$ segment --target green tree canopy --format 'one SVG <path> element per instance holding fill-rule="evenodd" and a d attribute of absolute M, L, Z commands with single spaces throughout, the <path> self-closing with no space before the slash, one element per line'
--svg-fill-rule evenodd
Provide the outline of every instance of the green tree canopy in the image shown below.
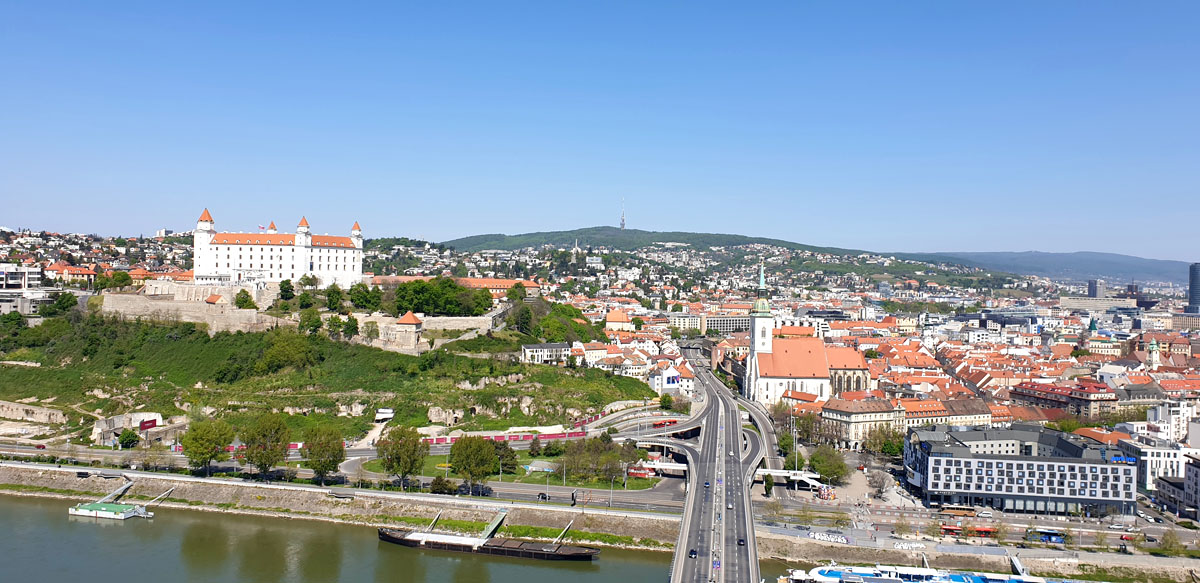
<path fill-rule="evenodd" d="M 342 333 L 345 338 L 348 339 L 352 338 L 358 334 L 359 328 L 359 324 L 357 319 L 352 315 L 347 317 L 342 328 Z"/>
<path fill-rule="evenodd" d="M 235 295 L 234 306 L 240 309 L 257 309 L 258 307 L 247 290 L 242 289 Z"/>
<path fill-rule="evenodd" d="M 136 431 L 130 428 L 125 428 L 120 434 L 118 438 L 118 443 L 122 449 L 130 449 L 136 447 L 140 441 L 140 437 Z"/>
<path fill-rule="evenodd" d="M 522 282 L 517 282 L 507 290 L 506 295 L 507 299 L 515 304 L 522 302 L 526 296 L 526 289 Z"/>
<path fill-rule="evenodd" d="M 307 429 L 304 434 L 304 455 L 307 459 L 308 465 L 322 485 L 326 476 L 336 471 L 341 462 L 346 459 L 344 444 L 341 434 L 337 429 L 331 426 L 316 425 Z"/>
<path fill-rule="evenodd" d="M 452 470 L 459 475 L 464 477 L 469 484 L 474 485 L 486 483 L 488 477 L 497 471 L 499 462 L 492 442 L 479 436 L 467 436 L 458 439 L 451 447 L 450 460 Z"/>
<path fill-rule="evenodd" d="M 123 287 L 132 285 L 133 281 L 129 273 L 125 271 L 117 271 L 113 273 L 111 280 L 114 287 Z"/>
<path fill-rule="evenodd" d="M 180 442 L 183 447 L 183 453 L 188 459 L 191 466 L 195 468 L 204 468 L 208 472 L 212 463 L 229 460 L 229 454 L 225 448 L 234 440 L 234 430 L 230 425 L 220 420 L 197 420 L 191 422 L 187 431 L 182 435 Z"/>
<path fill-rule="evenodd" d="M 244 454 L 246 462 L 258 469 L 260 476 L 267 476 L 271 470 L 285 459 L 291 438 L 291 433 L 282 414 L 263 413 L 251 421 L 249 425 L 241 431 L 241 439 L 246 447 Z"/>
<path fill-rule="evenodd" d="M 384 469 L 388 474 L 396 476 L 405 484 L 408 476 L 416 474 L 421 468 L 429 452 L 429 444 L 422 441 L 422 437 L 414 427 L 392 427 L 376 444 L 377 453 Z"/>
<path fill-rule="evenodd" d="M 293 282 L 289 279 L 284 279 L 279 284 L 280 299 L 287 301 L 295 297 Z"/>
<path fill-rule="evenodd" d="M 322 328 L 323 322 L 319 312 L 314 308 L 310 307 L 302 310 L 299 315 L 299 331 L 309 334 L 314 334 Z"/>
<path fill-rule="evenodd" d="M 297 305 L 302 310 L 312 308 L 315 304 L 315 299 L 313 295 L 306 290 L 297 296 Z"/>
<path fill-rule="evenodd" d="M 331 311 L 340 312 L 344 298 L 344 293 L 340 287 L 335 283 L 324 290 L 324 294 L 326 301 L 326 307 Z"/>
<path fill-rule="evenodd" d="M 849 469 L 845 462 L 844 455 L 829 445 L 820 445 L 811 455 L 809 464 L 812 470 L 820 474 L 822 481 L 832 484 L 841 483 L 849 473 Z"/>

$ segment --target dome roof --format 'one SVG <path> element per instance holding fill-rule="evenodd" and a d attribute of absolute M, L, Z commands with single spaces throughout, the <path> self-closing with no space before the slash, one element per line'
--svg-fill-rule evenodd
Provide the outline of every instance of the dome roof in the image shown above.
<path fill-rule="evenodd" d="M 752 314 L 757 314 L 770 315 L 770 308 L 767 299 L 763 298 L 759 298 L 755 300 L 752 309 Z"/>

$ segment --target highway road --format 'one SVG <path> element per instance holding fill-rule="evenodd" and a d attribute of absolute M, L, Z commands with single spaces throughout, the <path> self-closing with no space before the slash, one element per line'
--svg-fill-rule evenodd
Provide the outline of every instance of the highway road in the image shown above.
<path fill-rule="evenodd" d="M 706 407 L 703 414 L 693 422 L 700 427 L 699 451 L 689 452 L 689 495 L 686 503 L 671 576 L 673 582 L 703 582 L 758 583 L 759 573 L 749 489 L 753 474 L 765 451 L 761 438 L 756 432 L 743 429 L 740 410 L 734 397 L 707 369 L 697 366 L 697 387 L 705 396 Z M 698 359 L 699 355 L 689 350 L 689 358 Z"/>

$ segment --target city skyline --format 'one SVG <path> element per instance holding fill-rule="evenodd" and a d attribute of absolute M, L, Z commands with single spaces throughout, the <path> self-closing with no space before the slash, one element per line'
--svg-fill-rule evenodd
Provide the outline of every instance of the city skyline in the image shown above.
<path fill-rule="evenodd" d="M 626 5 L 605 10 L 555 6 L 514 10 L 369 7 L 351 14 L 301 5 L 284 15 L 258 6 L 191 12 L 177 6 L 10 6 L 1 10 L 13 28 L 0 42 L 11 90 L 0 96 L 6 118 L 0 148 L 0 190 L 8 204 L 0 223 L 8 227 L 129 235 L 167 228 L 186 230 L 200 207 L 217 208 L 230 228 L 252 228 L 271 219 L 288 226 L 306 208 L 317 232 L 341 233 L 357 219 L 370 236 L 407 236 L 442 241 L 475 234 L 550 231 L 619 223 L 623 198 L 629 228 L 741 234 L 871 251 L 1097 251 L 1194 262 L 1194 251 L 1176 243 L 1180 227 L 1200 219 L 1193 205 L 1199 120 L 1191 111 L 1200 83 L 1186 72 L 1200 50 L 1188 26 L 1199 9 L 1182 3 L 1154 7 L 1010 4 L 1002 11 L 979 7 L 881 6 L 860 14 L 834 8 L 777 6 L 754 14 L 703 7 L 682 11 Z"/>

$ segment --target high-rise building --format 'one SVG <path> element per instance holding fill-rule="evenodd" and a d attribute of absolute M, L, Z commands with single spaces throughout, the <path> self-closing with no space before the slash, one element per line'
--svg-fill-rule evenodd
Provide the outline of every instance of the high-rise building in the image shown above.
<path fill-rule="evenodd" d="M 1088 298 L 1099 298 L 1104 297 L 1105 289 L 1103 280 L 1093 279 L 1088 281 Z"/>
<path fill-rule="evenodd" d="M 1185 313 L 1192 314 L 1200 314 L 1200 263 L 1194 263 L 1190 265 L 1189 290 L 1189 299 L 1187 307 L 1185 309 Z"/>

